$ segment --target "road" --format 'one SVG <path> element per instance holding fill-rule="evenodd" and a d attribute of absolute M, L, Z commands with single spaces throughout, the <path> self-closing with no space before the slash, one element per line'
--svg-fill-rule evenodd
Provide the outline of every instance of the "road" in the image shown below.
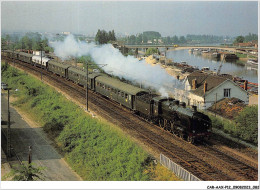
<path fill-rule="evenodd" d="M 32 148 L 32 162 L 39 166 L 45 167 L 44 174 L 45 175 L 44 180 L 47 181 L 77 181 L 82 180 L 68 165 L 61 156 L 51 145 L 52 142 L 48 139 L 41 127 L 37 126 L 33 126 L 28 124 L 22 117 L 14 108 L 10 106 L 11 118 L 11 145 L 19 159 L 22 161 L 28 161 L 28 149 L 30 145 Z M 1 93 L 1 113 L 3 121 L 7 121 L 7 93 Z M 18 160 L 13 156 L 10 160 L 10 165 L 19 164 Z M 2 125 L 3 131 L 5 131 L 8 125 Z"/>

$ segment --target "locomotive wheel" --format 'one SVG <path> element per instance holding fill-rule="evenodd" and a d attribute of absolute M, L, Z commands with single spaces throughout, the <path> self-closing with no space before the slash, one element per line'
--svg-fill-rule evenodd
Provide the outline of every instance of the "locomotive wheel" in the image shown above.
<path fill-rule="evenodd" d="M 188 137 L 188 141 L 189 143 L 194 144 L 194 138 L 193 138 L 189 136 Z"/>

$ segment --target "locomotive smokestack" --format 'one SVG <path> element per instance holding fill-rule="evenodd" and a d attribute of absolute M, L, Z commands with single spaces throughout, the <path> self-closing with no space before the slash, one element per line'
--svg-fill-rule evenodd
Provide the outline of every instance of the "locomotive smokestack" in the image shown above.
<path fill-rule="evenodd" d="M 192 88 L 194 91 L 197 87 L 197 81 L 198 80 L 194 79 L 192 81 Z"/>
<path fill-rule="evenodd" d="M 248 91 L 247 90 L 247 86 L 248 82 L 246 79 L 244 82 L 244 90 Z"/>
<path fill-rule="evenodd" d="M 205 80 L 204 87 L 204 95 L 206 93 L 207 89 L 207 85 L 208 85 L 206 81 Z"/>

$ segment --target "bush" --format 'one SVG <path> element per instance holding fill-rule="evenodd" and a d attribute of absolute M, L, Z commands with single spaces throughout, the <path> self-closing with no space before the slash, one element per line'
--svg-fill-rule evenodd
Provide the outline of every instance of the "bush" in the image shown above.
<path fill-rule="evenodd" d="M 252 106 L 246 106 L 239 114 L 235 119 L 233 122 L 233 120 L 225 119 L 222 120 L 218 118 L 211 115 L 208 115 L 212 121 L 212 127 L 215 128 L 222 130 L 226 133 L 227 133 L 234 137 L 237 137 L 248 142 L 252 143 L 256 145 L 258 144 L 258 107 L 259 106 L 256 105 Z M 206 111 L 205 114 L 207 114 Z"/>
<path fill-rule="evenodd" d="M 240 112 L 239 116 L 236 117 L 235 120 L 237 122 L 237 126 L 239 133 L 240 137 L 245 140 L 251 142 L 255 144 L 258 144 L 258 105 L 254 105 L 252 106 L 248 106 L 241 112 Z"/>
<path fill-rule="evenodd" d="M 148 48 L 145 54 L 147 56 L 151 55 L 158 52 L 159 51 L 155 48 Z"/>
<path fill-rule="evenodd" d="M 213 116 L 209 115 L 210 118 L 212 122 L 212 126 L 213 128 L 222 129 L 224 128 L 224 126 L 221 120 Z"/>

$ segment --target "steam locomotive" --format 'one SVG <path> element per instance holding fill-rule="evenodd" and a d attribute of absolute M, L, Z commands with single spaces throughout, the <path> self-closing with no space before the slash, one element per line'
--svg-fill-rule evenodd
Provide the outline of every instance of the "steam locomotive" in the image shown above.
<path fill-rule="evenodd" d="M 148 90 L 140 88 L 113 78 L 105 74 L 99 73 L 91 73 L 87 76 L 85 71 L 67 64 L 62 63 L 49 59 L 44 58 L 44 64 L 40 64 L 39 59 L 33 59 L 33 55 L 21 52 L 6 50 L 2 52 L 2 56 L 7 56 L 5 57 L 16 59 L 35 66 L 41 66 L 48 71 L 72 81 L 82 86 L 86 87 L 128 108 L 144 118 L 157 124 L 161 127 L 170 132 L 177 135 L 191 143 L 193 143 L 198 140 L 202 140 L 205 138 L 209 138 L 211 134 L 212 123 L 208 116 L 198 111 L 196 106 L 192 106 L 192 108 L 188 108 L 184 102 L 180 102 L 173 98 L 169 98 L 150 93 Z"/>

